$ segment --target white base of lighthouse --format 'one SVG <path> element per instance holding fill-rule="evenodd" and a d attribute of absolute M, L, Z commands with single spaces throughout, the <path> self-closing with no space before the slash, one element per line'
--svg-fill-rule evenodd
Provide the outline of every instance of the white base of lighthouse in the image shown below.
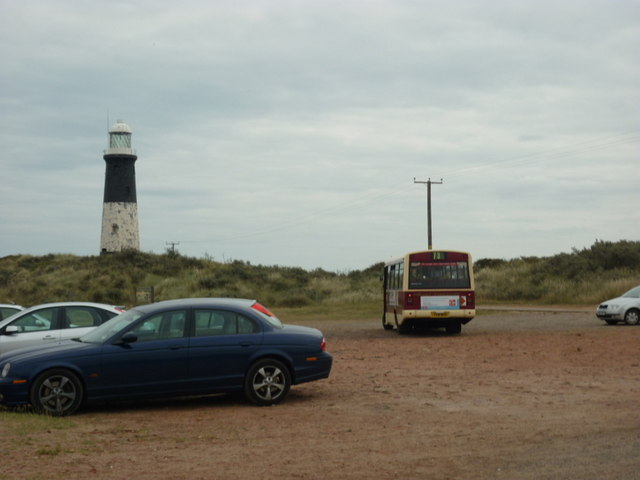
<path fill-rule="evenodd" d="M 137 203 L 125 202 L 110 202 L 104 203 L 103 210 L 101 240 L 101 253 L 105 253 L 118 252 L 130 249 L 139 250 L 139 233 L 138 224 Z"/>

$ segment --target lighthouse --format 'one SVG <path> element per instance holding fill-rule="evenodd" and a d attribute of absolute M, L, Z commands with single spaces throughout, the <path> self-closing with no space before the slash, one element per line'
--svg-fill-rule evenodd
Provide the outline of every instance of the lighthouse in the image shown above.
<path fill-rule="evenodd" d="M 132 133 L 130 127 L 120 119 L 109 130 L 109 147 L 105 151 L 103 157 L 106 163 L 101 239 L 101 253 L 111 253 L 126 250 L 139 250 L 139 238 L 135 173 L 135 163 L 137 156 L 131 146 L 131 139 Z"/>

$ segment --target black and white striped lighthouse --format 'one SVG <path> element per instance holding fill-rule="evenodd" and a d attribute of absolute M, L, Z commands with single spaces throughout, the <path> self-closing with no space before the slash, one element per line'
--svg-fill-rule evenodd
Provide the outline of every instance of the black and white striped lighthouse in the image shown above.
<path fill-rule="evenodd" d="M 103 212 L 102 221 L 101 244 L 101 253 L 110 253 L 133 249 L 139 250 L 139 239 L 135 171 L 135 163 L 137 156 L 131 146 L 131 128 L 121 120 L 117 121 L 109 130 L 109 146 L 103 157 L 106 163 Z"/>

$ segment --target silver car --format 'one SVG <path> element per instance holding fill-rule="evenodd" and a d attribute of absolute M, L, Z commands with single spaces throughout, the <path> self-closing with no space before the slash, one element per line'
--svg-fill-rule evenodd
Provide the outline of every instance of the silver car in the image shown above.
<path fill-rule="evenodd" d="M 640 323 L 640 286 L 637 286 L 620 296 L 602 303 L 597 308 L 596 313 L 597 317 L 603 320 L 610 326 L 619 322 L 623 322 L 629 325 L 636 325 Z"/>
<path fill-rule="evenodd" d="M 0 354 L 19 348 L 37 345 L 43 345 L 83 335 L 107 320 L 123 312 L 123 308 L 111 305 L 86 302 L 60 302 L 39 305 L 20 311 L 0 322 Z"/>
<path fill-rule="evenodd" d="M 24 309 L 22 306 L 13 304 L 0 304 L 0 321 L 5 319 Z"/>

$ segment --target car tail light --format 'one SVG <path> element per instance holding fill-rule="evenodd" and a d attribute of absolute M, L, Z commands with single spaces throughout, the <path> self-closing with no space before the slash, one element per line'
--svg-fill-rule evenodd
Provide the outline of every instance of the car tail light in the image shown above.
<path fill-rule="evenodd" d="M 326 351 L 326 341 L 324 337 L 323 337 L 320 344 L 321 351 Z"/>
<path fill-rule="evenodd" d="M 271 317 L 275 317 L 275 315 L 271 312 L 264 306 L 261 304 L 257 302 L 256 302 L 250 307 L 266 315 Z"/>

